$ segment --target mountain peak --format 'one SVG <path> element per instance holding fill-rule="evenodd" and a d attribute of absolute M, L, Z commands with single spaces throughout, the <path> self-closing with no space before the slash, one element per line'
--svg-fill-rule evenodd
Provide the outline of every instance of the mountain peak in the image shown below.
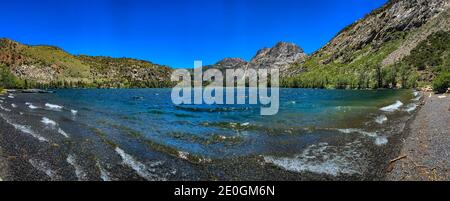
<path fill-rule="evenodd" d="M 304 52 L 304 50 L 294 43 L 290 42 L 285 42 L 281 41 L 277 43 L 272 49 L 290 49 L 300 52 Z"/>
<path fill-rule="evenodd" d="M 240 58 L 226 58 L 216 63 L 217 68 L 224 69 L 231 69 L 240 68 L 248 64 L 247 63 L 247 62 Z"/>
<path fill-rule="evenodd" d="M 280 69 L 280 72 L 283 73 L 287 71 L 291 64 L 298 62 L 302 62 L 306 60 L 307 56 L 304 52 L 302 48 L 297 45 L 293 43 L 285 42 L 279 42 L 271 48 L 264 48 L 258 51 L 256 55 L 252 59 L 250 62 L 250 67 L 255 68 L 276 68 Z"/>

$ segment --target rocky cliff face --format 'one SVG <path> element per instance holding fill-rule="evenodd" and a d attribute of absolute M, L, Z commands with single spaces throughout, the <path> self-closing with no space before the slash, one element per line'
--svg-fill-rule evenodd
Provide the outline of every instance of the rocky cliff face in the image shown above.
<path fill-rule="evenodd" d="M 401 34 L 416 30 L 429 22 L 447 10 L 450 4 L 450 0 L 390 0 L 387 4 L 371 13 L 364 18 L 354 23 L 343 30 L 325 46 L 316 52 L 315 56 L 322 58 L 321 62 L 325 64 L 335 61 L 350 62 L 355 59 L 354 54 L 357 51 L 370 46 L 374 52 L 388 42 L 397 39 L 397 37 L 406 37 Z M 444 28 L 448 28 L 448 23 L 443 22 L 439 25 L 434 27 L 439 29 Z M 422 35 L 417 34 L 424 38 L 429 34 Z M 390 60 L 401 59 L 400 56 Z M 388 65 L 393 62 L 387 62 Z"/>
<path fill-rule="evenodd" d="M 236 58 L 225 58 L 214 65 L 215 68 L 220 69 L 234 69 L 246 67 L 248 64 L 249 63 L 243 60 L 244 59 Z"/>
<path fill-rule="evenodd" d="M 215 68 L 223 70 L 226 69 L 232 69 L 241 68 L 245 69 L 249 68 L 258 69 L 264 68 L 267 69 L 278 68 L 280 71 L 280 76 L 285 76 L 288 74 L 287 70 L 295 63 L 304 62 L 308 57 L 301 48 L 292 43 L 280 42 L 271 48 L 264 48 L 258 51 L 254 57 L 248 62 L 238 58 L 227 58 L 220 61 L 214 65 L 208 67 Z"/>
<path fill-rule="evenodd" d="M 280 70 L 280 74 L 284 75 L 290 66 L 294 63 L 300 62 L 304 62 L 307 58 L 307 56 L 302 49 L 298 46 L 292 43 L 279 42 L 272 48 L 265 48 L 260 50 L 252 59 L 249 63 L 249 67 L 257 69 L 260 68 L 277 68 Z"/>
<path fill-rule="evenodd" d="M 26 46 L 11 40 L 5 39 L 0 39 L 0 64 L 6 65 L 10 69 L 13 74 L 20 78 L 24 79 L 39 80 L 43 82 L 49 82 L 55 78 L 56 74 L 56 70 L 53 70 L 54 66 L 49 65 L 45 65 L 42 61 L 36 61 L 25 54 L 24 53 L 28 47 Z"/>
<path fill-rule="evenodd" d="M 393 64 L 401 60 L 407 56 L 410 55 L 411 51 L 417 47 L 417 45 L 424 41 L 431 35 L 440 31 L 450 31 L 450 1 L 438 1 L 434 4 L 431 4 L 432 8 L 430 9 L 435 11 L 433 17 L 428 18 L 426 22 L 415 30 L 410 33 L 408 37 L 405 37 L 405 40 L 401 43 L 399 47 L 385 58 L 382 63 L 383 66 L 388 66 Z"/>
<path fill-rule="evenodd" d="M 400 87 L 416 87 L 417 81 L 426 83 L 431 81 L 436 74 L 442 71 L 442 67 L 448 59 L 446 47 L 429 51 L 434 52 L 427 52 L 423 41 L 436 40 L 435 33 L 441 38 L 450 32 L 450 0 L 391 0 L 382 7 L 374 11 L 340 31 L 330 42 L 316 52 L 304 62 L 295 64 L 289 71 L 298 73 L 289 81 L 291 86 L 311 87 L 353 88 Z M 418 62 L 409 56 L 414 51 L 417 55 L 433 55 L 443 61 L 433 62 Z M 417 54 L 419 50 L 423 52 Z"/>

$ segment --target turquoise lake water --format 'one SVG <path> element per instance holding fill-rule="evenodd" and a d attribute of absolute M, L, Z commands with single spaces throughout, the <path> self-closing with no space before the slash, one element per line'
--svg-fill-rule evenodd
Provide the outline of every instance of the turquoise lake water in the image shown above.
<path fill-rule="evenodd" d="M 49 159 L 48 154 L 30 154 L 28 161 L 34 169 L 63 169 L 58 177 L 49 175 L 43 171 L 43 177 L 54 179 L 122 180 L 127 179 L 170 180 L 194 180 L 229 179 L 237 176 L 238 180 L 259 179 L 272 179 L 261 172 L 253 174 L 250 170 L 241 174 L 226 164 L 234 164 L 238 160 L 246 160 L 246 168 L 265 169 L 269 168 L 292 175 L 306 173 L 338 177 L 344 175 L 368 175 L 375 174 L 370 166 L 378 160 L 374 156 L 389 148 L 390 139 L 401 131 L 406 119 L 412 115 L 417 105 L 417 94 L 410 90 L 372 90 L 364 91 L 340 90 L 280 89 L 280 110 L 276 116 L 260 116 L 260 105 L 187 105 L 177 106 L 171 103 L 170 89 L 72 89 L 58 90 L 52 94 L 13 94 L 2 96 L 0 113 L 4 120 L 27 137 L 35 141 L 32 149 L 49 152 L 49 146 L 58 144 L 58 151 L 51 149 L 52 155 L 58 155 Z"/>

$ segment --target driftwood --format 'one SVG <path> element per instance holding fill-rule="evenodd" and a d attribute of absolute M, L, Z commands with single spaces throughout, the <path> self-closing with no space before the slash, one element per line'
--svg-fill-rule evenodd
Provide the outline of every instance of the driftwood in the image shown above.
<path fill-rule="evenodd" d="M 406 155 L 402 155 L 404 156 L 400 156 L 391 160 L 390 159 L 390 163 L 393 163 L 399 160 L 403 159 L 407 157 Z"/>
<path fill-rule="evenodd" d="M 429 169 L 431 168 L 425 165 L 420 165 L 413 161 L 412 161 L 416 169 L 417 168 L 422 168 Z"/>

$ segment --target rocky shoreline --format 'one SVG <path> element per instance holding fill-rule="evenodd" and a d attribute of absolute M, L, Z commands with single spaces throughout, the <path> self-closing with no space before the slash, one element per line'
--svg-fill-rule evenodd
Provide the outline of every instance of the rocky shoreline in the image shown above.
<path fill-rule="evenodd" d="M 422 105 L 416 114 L 413 120 L 409 123 L 404 131 L 406 135 L 401 139 L 402 143 L 402 147 L 397 156 L 390 161 L 390 165 L 386 179 L 392 181 L 431 181 L 450 180 L 449 168 L 450 166 L 450 111 L 450 98 L 448 94 L 440 95 L 433 94 L 426 91 L 423 95 Z"/>

